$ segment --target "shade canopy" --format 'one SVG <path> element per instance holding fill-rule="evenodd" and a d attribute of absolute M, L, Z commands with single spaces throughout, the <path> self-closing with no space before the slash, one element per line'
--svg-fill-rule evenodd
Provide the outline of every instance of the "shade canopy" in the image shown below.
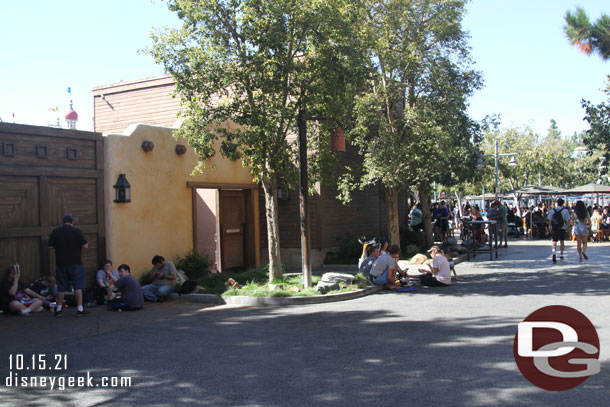
<path fill-rule="evenodd" d="M 509 191 L 506 193 L 511 193 L 520 194 L 523 196 L 539 196 L 558 195 L 562 195 L 567 191 L 564 189 L 559 187 L 549 186 L 524 186 L 515 190 Z"/>
<path fill-rule="evenodd" d="M 591 183 L 581 186 L 565 191 L 566 194 L 576 194 L 576 195 L 588 193 L 610 193 L 610 187 L 608 186 Z"/>

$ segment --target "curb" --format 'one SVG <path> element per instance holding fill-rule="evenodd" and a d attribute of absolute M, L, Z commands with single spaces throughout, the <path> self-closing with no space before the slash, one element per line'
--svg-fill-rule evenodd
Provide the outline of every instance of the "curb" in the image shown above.
<path fill-rule="evenodd" d="M 181 300 L 190 302 L 211 304 L 222 305 L 226 304 L 222 297 L 217 295 L 211 294 L 195 294 L 197 293 L 179 295 L 178 293 L 171 293 L 168 298 L 170 300 Z"/>
<path fill-rule="evenodd" d="M 169 294 L 168 300 L 180 300 L 197 303 L 202 303 L 220 305 L 265 306 L 277 306 L 302 305 L 326 303 L 354 299 L 366 296 L 382 290 L 383 286 L 368 286 L 366 288 L 352 292 L 314 296 L 292 297 L 259 297 L 237 296 L 223 297 L 211 294 L 186 294 L 180 295 L 176 293 Z M 466 260 L 466 254 L 462 254 L 454 259 L 456 265 Z"/>
<path fill-rule="evenodd" d="M 258 297 L 236 296 L 224 297 L 225 304 L 250 306 L 276 306 L 297 305 L 316 304 L 334 302 L 359 298 L 382 290 L 382 286 L 370 286 L 363 289 L 351 292 L 343 293 L 314 296 L 292 297 Z"/>

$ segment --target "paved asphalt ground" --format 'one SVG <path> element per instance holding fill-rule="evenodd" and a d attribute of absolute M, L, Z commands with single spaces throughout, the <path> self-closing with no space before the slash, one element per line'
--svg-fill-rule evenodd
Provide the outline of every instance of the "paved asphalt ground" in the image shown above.
<path fill-rule="evenodd" d="M 475 260 L 458 264 L 457 271 L 465 280 L 448 288 L 422 289 L 412 293 L 383 292 L 355 300 L 327 304 L 273 308 L 204 307 L 200 304 L 174 302 L 147 305 L 143 311 L 132 313 L 112 313 L 97 306 L 87 318 L 73 318 L 74 309 L 69 309 L 60 321 L 47 313 L 24 317 L 0 316 L 0 406 L 19 406 L 321 406 L 376 405 L 383 406 L 610 406 L 610 243 L 590 245 L 588 262 L 579 264 L 574 244 L 569 242 L 565 261 L 552 265 L 549 241 L 515 241 L 492 263 L 484 253 Z M 556 392 L 541 390 L 529 383 L 516 368 L 512 347 L 517 324 L 537 308 L 554 304 L 571 306 L 583 312 L 594 324 L 601 340 L 601 372 L 570 391 Z M 55 355 L 67 355 L 67 368 L 57 371 L 18 371 L 20 376 L 48 374 L 57 377 L 92 375 L 94 387 L 104 375 L 130 377 L 132 385 L 127 388 L 6 388 L 10 354 L 15 358 L 25 354 L 25 367 L 31 367 L 31 356 L 41 357 L 53 366 Z"/>

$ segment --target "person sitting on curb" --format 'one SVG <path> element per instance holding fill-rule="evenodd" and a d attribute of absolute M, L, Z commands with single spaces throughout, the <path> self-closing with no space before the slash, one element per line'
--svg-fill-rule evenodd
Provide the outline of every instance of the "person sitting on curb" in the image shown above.
<path fill-rule="evenodd" d="M 109 309 L 120 311 L 131 311 L 140 310 L 143 306 L 144 299 L 142 289 L 137 281 L 130 273 L 130 267 L 126 264 L 121 264 L 118 268 L 119 278 L 112 276 L 112 282 L 108 289 L 107 298 L 109 299 L 108 303 Z M 116 294 L 120 292 L 120 297 Z"/>
<path fill-rule="evenodd" d="M 96 283 L 94 291 L 95 298 L 97 305 L 103 305 L 106 298 L 106 294 L 108 290 L 108 288 L 112 283 L 114 281 L 120 277 L 118 272 L 113 269 L 113 265 L 111 260 L 106 260 L 104 263 L 103 268 L 99 270 L 96 275 Z"/>
<path fill-rule="evenodd" d="M 393 290 L 400 287 L 400 283 L 396 283 L 396 275 L 398 267 L 397 265 L 397 261 L 399 257 L 400 247 L 393 243 L 389 248 L 388 253 L 383 254 L 376 259 L 371 268 L 370 273 L 372 279 L 375 285 L 386 285 L 389 289 Z"/>
<path fill-rule="evenodd" d="M 371 278 L 370 272 L 373 265 L 376 260 L 380 255 L 380 250 L 379 246 L 375 245 L 368 245 L 367 248 L 368 257 L 365 258 L 361 263 L 359 270 L 369 282 L 373 283 L 372 276 Z"/>
<path fill-rule="evenodd" d="M 28 288 L 24 288 L 23 284 L 19 281 L 20 275 L 20 270 L 19 266 L 13 266 L 10 271 L 7 279 L 0 284 L 0 305 L 5 313 L 15 315 L 27 315 L 31 312 L 42 311 L 44 298 L 39 294 L 37 294 Z"/>
<path fill-rule="evenodd" d="M 445 258 L 448 260 L 450 267 L 450 269 L 454 276 L 457 282 L 458 281 L 463 281 L 463 279 L 459 277 L 458 276 L 455 269 L 455 262 L 454 260 L 449 253 L 444 253 Z"/>
<path fill-rule="evenodd" d="M 145 299 L 154 302 L 162 302 L 173 290 L 176 284 L 177 272 L 175 266 L 171 261 L 166 261 L 161 255 L 155 255 L 152 260 L 153 267 L 151 273 L 153 280 L 152 284 L 149 284 L 142 287 L 142 291 Z"/>
<path fill-rule="evenodd" d="M 418 270 L 423 273 L 420 277 L 420 283 L 425 286 L 436 287 L 445 287 L 451 285 L 451 274 L 450 265 L 447 259 L 444 255 L 441 249 L 437 246 L 432 246 L 428 251 L 432 258 L 432 263 L 429 270 L 423 269 Z"/>
<path fill-rule="evenodd" d="M 43 305 L 44 309 L 50 309 L 52 302 L 56 302 L 57 291 L 57 287 L 56 280 L 54 276 L 46 276 L 42 278 L 35 281 L 30 285 L 29 289 L 38 295 L 44 298 L 43 299 L 44 304 Z"/>

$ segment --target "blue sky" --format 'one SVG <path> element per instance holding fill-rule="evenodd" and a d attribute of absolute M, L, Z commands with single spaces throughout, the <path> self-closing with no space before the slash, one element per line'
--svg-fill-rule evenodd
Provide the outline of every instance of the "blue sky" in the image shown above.
<path fill-rule="evenodd" d="M 3 61 L 0 65 L 0 118 L 7 122 L 13 121 L 26 124 L 45 125 L 56 122 L 57 114 L 47 109 L 58 106 L 62 119 L 68 110 L 69 96 L 65 89 L 71 86 L 74 108 L 79 114 L 78 130 L 93 130 L 93 106 L 92 89 L 97 86 L 164 74 L 163 70 L 147 55 L 138 52 L 150 44 L 149 35 L 153 27 L 177 24 L 177 20 L 161 0 L 108 0 L 102 1 L 80 0 L 21 0 L 0 2 L 0 33 Z M 471 34 L 470 44 L 476 68 L 483 73 L 485 87 L 472 97 L 470 112 L 474 119 L 482 119 L 486 114 L 500 113 L 503 127 L 531 125 L 537 133 L 546 134 L 550 119 L 554 118 L 563 134 L 567 135 L 587 129 L 580 102 L 583 98 L 597 102 L 605 100 L 601 90 L 610 72 L 610 62 L 603 63 L 597 55 L 586 56 L 568 43 L 562 30 L 564 13 L 581 5 L 594 21 L 602 13 L 610 14 L 610 3 L 604 1 L 582 0 L 578 2 L 567 0 L 475 0 L 468 3 L 464 26 Z"/>

